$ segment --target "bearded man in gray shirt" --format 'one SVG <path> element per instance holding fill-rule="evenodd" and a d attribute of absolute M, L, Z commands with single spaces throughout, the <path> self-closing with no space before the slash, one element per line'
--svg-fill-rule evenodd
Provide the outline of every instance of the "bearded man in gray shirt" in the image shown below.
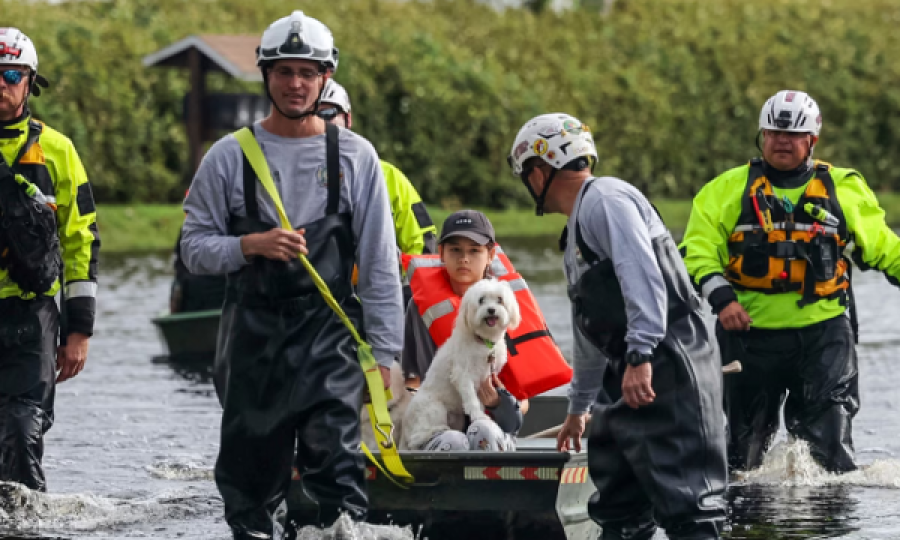
<path fill-rule="evenodd" d="M 591 169 L 598 158 L 590 130 L 574 117 L 559 113 L 538 116 L 525 124 L 516 137 L 508 159 L 514 174 L 523 181 L 536 203 L 538 216 L 545 210 L 568 215 L 568 224 L 561 240 L 575 327 L 574 373 L 569 394 L 569 413 L 557 440 L 559 451 L 580 450 L 588 411 L 594 405 L 588 444 L 589 473 L 598 490 L 587 503 L 590 515 L 603 529 L 601 540 L 650 540 L 660 525 L 671 539 L 717 540 L 725 518 L 723 495 L 727 479 L 723 415 L 721 404 L 721 361 L 701 315 L 699 302 L 674 241 L 650 202 L 632 185 L 613 177 L 592 178 Z"/>
<path fill-rule="evenodd" d="M 364 461 L 358 451 L 360 439 L 359 417 L 366 384 L 350 332 L 325 302 L 297 256 L 305 253 L 355 326 L 368 337 L 387 389 L 390 367 L 402 349 L 401 285 L 388 197 L 377 154 L 369 142 L 348 130 L 328 125 L 315 114 L 324 84 L 338 64 L 331 32 L 322 23 L 298 11 L 273 23 L 263 34 L 257 57 L 273 112 L 251 130 L 261 148 L 293 230 L 283 230 L 272 200 L 263 187 L 233 134 L 214 143 L 197 172 L 186 200 L 181 252 L 188 269 L 195 274 L 228 274 L 228 285 L 217 346 L 217 364 L 226 366 L 220 450 L 214 472 L 234 538 L 273 538 L 272 513 L 285 499 L 295 458 L 305 489 L 320 507 L 316 525 L 330 525 L 342 511 L 361 521 L 367 514 Z M 358 299 L 354 294 L 350 279 L 355 262 L 359 267 Z"/>

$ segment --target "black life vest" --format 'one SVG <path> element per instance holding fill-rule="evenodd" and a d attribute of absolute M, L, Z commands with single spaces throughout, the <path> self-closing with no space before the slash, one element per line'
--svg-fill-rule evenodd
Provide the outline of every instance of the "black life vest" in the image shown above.
<path fill-rule="evenodd" d="M 62 273 L 63 264 L 55 210 L 53 187 L 45 164 L 39 141 L 43 125 L 31 119 L 28 124 L 28 137 L 11 166 L 0 155 L 0 265 L 24 293 L 42 294 L 49 291 Z M 37 189 L 48 201 L 41 201 Z"/>

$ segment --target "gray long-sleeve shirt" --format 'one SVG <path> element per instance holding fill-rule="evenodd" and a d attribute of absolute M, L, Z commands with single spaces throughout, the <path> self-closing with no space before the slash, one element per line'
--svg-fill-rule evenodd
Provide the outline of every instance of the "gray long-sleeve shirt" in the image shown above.
<path fill-rule="evenodd" d="M 358 294 L 364 307 L 364 329 L 379 365 L 389 366 L 401 352 L 403 315 L 401 284 L 399 275 L 396 242 L 386 186 L 376 151 L 367 140 L 349 130 L 341 129 L 339 137 L 341 177 L 339 212 L 349 212 L 352 216 L 352 229 L 357 247 L 356 262 L 359 268 Z M 215 143 L 203 158 L 184 203 L 186 215 L 181 246 L 181 254 L 188 269 L 195 274 L 224 274 L 236 271 L 248 263 L 242 253 L 240 238 L 227 234 L 230 215 L 246 216 L 243 188 L 243 157 L 239 144 L 232 134 Z M 295 227 L 324 218 L 327 196 L 325 134 L 304 138 L 287 138 L 268 133 L 258 122 L 255 126 L 256 136 L 265 156 L 288 217 Z M 275 207 L 262 185 L 257 181 L 256 189 L 261 220 L 274 225 L 281 225 Z"/>
<path fill-rule="evenodd" d="M 611 260 L 624 297 L 628 324 L 625 340 L 629 350 L 649 354 L 665 336 L 667 303 L 666 286 L 651 243 L 652 239 L 669 233 L 649 202 L 635 187 L 617 178 L 601 177 L 582 187 L 568 222 L 567 246 L 564 256 L 565 273 L 569 284 L 573 286 L 590 267 L 580 255 L 575 238 L 576 218 L 585 244 L 602 260 Z M 591 344 L 576 326 L 574 332 L 573 379 L 568 393 L 570 413 L 585 413 L 591 408 L 601 387 L 607 361 L 601 352 Z"/>

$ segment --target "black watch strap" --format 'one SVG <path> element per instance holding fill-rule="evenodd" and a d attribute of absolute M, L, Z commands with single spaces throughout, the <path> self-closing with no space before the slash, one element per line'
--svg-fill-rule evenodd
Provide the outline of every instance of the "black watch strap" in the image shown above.
<path fill-rule="evenodd" d="M 638 366 L 651 361 L 653 355 L 647 354 L 643 354 L 639 352 L 635 351 L 628 351 L 625 357 L 625 360 L 628 365 L 634 366 Z"/>

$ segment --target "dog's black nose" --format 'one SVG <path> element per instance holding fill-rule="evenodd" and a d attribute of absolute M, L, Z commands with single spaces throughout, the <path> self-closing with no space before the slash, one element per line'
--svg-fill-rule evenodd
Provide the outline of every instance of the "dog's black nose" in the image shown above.
<path fill-rule="evenodd" d="M 496 313 L 496 309 L 494 308 L 489 308 L 488 307 L 487 312 L 489 315 L 493 315 Z"/>

